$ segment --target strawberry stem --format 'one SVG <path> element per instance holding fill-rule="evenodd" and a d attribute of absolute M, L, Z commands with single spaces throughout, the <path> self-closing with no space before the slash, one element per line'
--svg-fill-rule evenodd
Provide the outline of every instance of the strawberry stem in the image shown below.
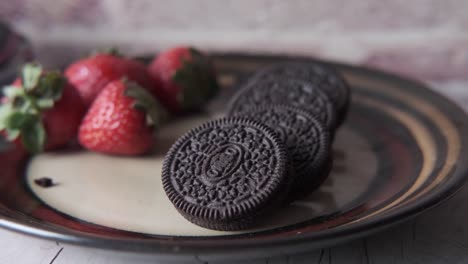
<path fill-rule="evenodd" d="M 212 66 L 210 58 L 204 55 L 195 49 L 194 48 L 190 48 L 191 59 L 182 61 L 182 67 L 178 70 L 177 70 L 172 79 L 182 90 L 179 95 L 178 100 L 184 110 L 198 109 L 202 106 L 218 92 L 219 88 Z"/>
<path fill-rule="evenodd" d="M 33 90 L 37 85 L 39 81 L 39 79 L 42 73 L 42 67 L 39 65 L 35 63 L 28 63 L 23 66 L 21 78 L 22 80 L 23 88 L 27 91 Z"/>
<path fill-rule="evenodd" d="M 60 73 L 56 71 L 44 72 L 42 67 L 37 64 L 30 63 L 23 67 L 21 78 L 21 87 L 9 86 L 4 89 L 6 100 L 0 107 L 0 131 L 5 131 L 8 140 L 13 141 L 20 137 L 23 145 L 30 153 L 36 153 L 41 152 L 44 148 L 47 136 L 42 120 L 42 115 L 43 111 L 53 108 L 55 103 L 61 99 L 66 80 Z"/>
<path fill-rule="evenodd" d="M 133 82 L 126 80 L 122 80 L 126 85 L 125 95 L 134 99 L 135 99 L 134 108 L 138 110 L 146 112 L 147 125 L 157 128 L 168 118 L 168 114 L 155 98 L 145 89 Z"/>

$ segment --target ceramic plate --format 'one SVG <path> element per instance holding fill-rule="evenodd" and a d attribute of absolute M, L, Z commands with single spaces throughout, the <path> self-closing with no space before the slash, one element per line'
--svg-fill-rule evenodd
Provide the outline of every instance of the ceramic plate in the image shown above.
<path fill-rule="evenodd" d="M 273 62 L 292 58 L 261 56 L 231 55 L 217 55 L 215 60 L 220 82 L 224 86 L 221 94 L 202 112 L 174 120 L 158 133 L 157 145 L 153 154 L 142 158 L 113 157 L 90 153 L 76 148 L 54 153 L 42 154 L 22 161 L 11 155 L 0 155 L 0 226 L 20 232 L 43 238 L 91 247 L 143 254 L 180 258 L 195 256 L 201 258 L 256 257 L 299 252 L 356 238 L 404 220 L 444 200 L 460 188 L 466 177 L 468 121 L 463 111 L 454 104 L 421 84 L 377 71 L 348 65 L 333 64 L 349 82 L 352 88 L 352 101 L 347 120 L 337 133 L 333 148 L 334 166 L 329 177 L 320 189 L 301 200 L 276 210 L 274 214 L 263 221 L 258 228 L 241 232 L 224 232 L 208 230 L 191 224 L 178 214 L 165 195 L 160 181 L 161 165 L 165 153 L 177 137 L 199 123 L 222 116 L 224 106 L 242 79 L 254 70 Z M 42 177 L 52 178 L 56 185 L 48 188 L 41 187 L 33 182 Z"/>

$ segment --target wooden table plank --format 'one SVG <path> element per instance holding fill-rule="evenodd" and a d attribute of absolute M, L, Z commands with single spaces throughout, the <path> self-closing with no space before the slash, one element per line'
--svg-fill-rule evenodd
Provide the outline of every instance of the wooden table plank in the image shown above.
<path fill-rule="evenodd" d="M 61 247 L 56 242 L 37 239 L 0 229 L 0 263 L 31 263 L 46 264 L 50 263 Z"/>

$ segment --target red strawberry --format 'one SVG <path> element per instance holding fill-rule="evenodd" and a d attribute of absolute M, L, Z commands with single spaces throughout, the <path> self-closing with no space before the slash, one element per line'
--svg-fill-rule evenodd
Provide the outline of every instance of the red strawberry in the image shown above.
<path fill-rule="evenodd" d="M 148 68 L 150 73 L 154 79 L 159 80 L 162 90 L 158 95 L 162 103 L 173 113 L 177 113 L 201 108 L 205 103 L 215 95 L 218 90 L 218 86 L 213 66 L 209 57 L 190 47 L 176 47 L 163 52 L 152 61 Z"/>
<path fill-rule="evenodd" d="M 98 54 L 76 62 L 71 65 L 65 70 L 65 74 L 72 85 L 74 85 L 82 98 L 86 106 L 90 106 L 99 93 L 109 82 L 120 79 L 124 77 L 136 82 L 141 86 L 151 91 L 151 93 L 155 94 L 157 83 L 150 77 L 145 65 L 137 61 L 118 56 L 114 53 L 107 54 Z"/>
<path fill-rule="evenodd" d="M 0 133 L 0 160 L 3 161 L 9 162 L 13 162 L 21 160 L 25 157 L 26 157 L 28 153 L 27 152 L 23 147 L 21 142 L 22 141 L 18 138 L 12 142 L 5 142 L 6 140 L 6 136 L 4 132 Z"/>
<path fill-rule="evenodd" d="M 117 80 L 108 84 L 96 98 L 89 110 L 82 123 L 79 130 L 79 140 L 82 146 L 90 150 L 109 154 L 126 155 L 138 155 L 147 152 L 152 148 L 153 142 L 153 132 L 154 128 L 159 122 L 161 113 L 156 101 L 152 95 L 146 90 L 140 87 L 135 83 L 123 80 Z"/>
<path fill-rule="evenodd" d="M 82 117 L 85 111 L 84 106 L 77 92 L 60 73 L 53 71 L 44 71 L 39 65 L 31 64 L 26 64 L 23 69 L 21 78 L 17 80 L 10 86 L 3 89 L 6 95 L 3 99 L 0 108 L 0 131 L 11 141 L 20 142 L 25 149 L 31 153 L 36 153 L 45 149 L 47 150 L 59 148 L 67 144 L 75 137 Z"/>

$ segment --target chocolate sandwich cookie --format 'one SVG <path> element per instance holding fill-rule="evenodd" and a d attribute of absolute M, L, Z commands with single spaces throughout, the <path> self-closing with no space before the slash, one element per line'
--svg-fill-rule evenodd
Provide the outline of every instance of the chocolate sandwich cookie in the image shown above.
<path fill-rule="evenodd" d="M 193 223 L 206 228 L 218 230 L 239 230 L 252 226 L 257 218 L 279 204 L 288 186 L 286 173 L 287 157 L 284 146 L 275 132 L 268 127 L 255 121 L 241 118 L 225 118 L 208 122 L 191 130 L 176 141 L 165 157 L 162 174 L 163 187 L 170 200 L 177 209 L 185 218 Z"/>
<path fill-rule="evenodd" d="M 287 62 L 274 64 L 263 69 L 258 72 L 251 78 L 250 82 L 257 82 L 263 79 L 273 77 L 292 79 L 298 79 L 306 81 L 318 87 L 325 92 L 334 105 L 337 112 L 337 125 L 339 126 L 344 120 L 349 107 L 350 95 L 350 89 L 347 83 L 335 69 L 320 63 L 309 61 L 298 61 L 296 62 Z"/>
<path fill-rule="evenodd" d="M 285 104 L 297 107 L 302 109 L 317 117 L 320 121 L 324 123 L 328 129 L 333 130 L 336 126 L 336 113 L 333 104 L 325 93 L 315 85 L 309 82 L 297 79 L 293 79 L 273 77 L 256 80 L 258 81 L 250 82 L 239 91 L 231 100 L 228 107 L 228 115 L 231 116 L 241 112 L 245 112 L 252 108 L 264 105 L 281 104 Z"/>
<path fill-rule="evenodd" d="M 321 122 L 307 112 L 299 108 L 286 105 L 269 105 L 251 109 L 237 114 L 240 116 L 255 120 L 273 129 L 285 146 L 287 151 L 292 168 L 290 177 L 292 177 L 293 181 L 289 196 L 295 198 L 299 197 L 316 189 L 324 180 L 329 173 L 328 166 L 331 145 L 330 138 L 328 131 Z"/>

